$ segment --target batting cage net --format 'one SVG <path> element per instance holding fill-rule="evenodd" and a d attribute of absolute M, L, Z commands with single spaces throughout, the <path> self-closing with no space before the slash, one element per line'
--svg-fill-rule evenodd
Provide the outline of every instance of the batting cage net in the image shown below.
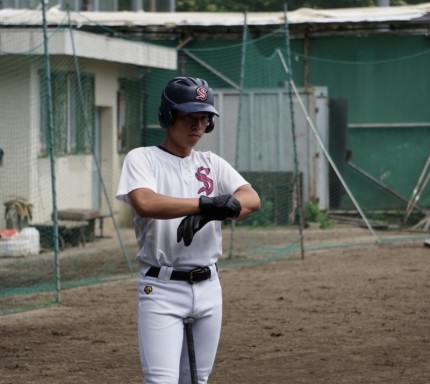
<path fill-rule="evenodd" d="M 0 199 L 3 207 L 0 222 L 0 311 L 4 313 L 61 302 L 61 289 L 115 279 L 134 278 L 138 270 L 134 257 L 137 249 L 129 208 L 114 200 L 124 155 L 135 147 L 161 144 L 166 132 L 158 126 L 157 114 L 161 89 L 171 77 L 182 74 L 206 79 L 214 90 L 216 107 L 220 113 L 213 132 L 203 138 L 196 149 L 216 152 L 237 168 L 261 195 L 261 211 L 241 220 L 223 224 L 225 254 L 219 265 L 228 266 L 267 262 L 280 258 L 306 258 L 306 250 L 368 243 L 410 240 L 429 230 L 426 209 L 430 206 L 428 145 L 430 141 L 429 78 L 430 47 L 428 40 L 414 36 L 378 37 L 370 42 L 358 36 L 324 38 L 309 47 L 303 39 L 290 37 L 288 24 L 263 35 L 254 35 L 244 20 L 242 36 L 236 40 L 209 38 L 203 41 L 192 41 L 178 49 L 169 41 L 154 42 L 93 23 L 90 31 L 83 31 L 71 16 L 89 22 L 86 13 L 58 12 L 56 27 L 47 27 L 44 7 L 40 10 L 1 14 L 0 81 Z"/>

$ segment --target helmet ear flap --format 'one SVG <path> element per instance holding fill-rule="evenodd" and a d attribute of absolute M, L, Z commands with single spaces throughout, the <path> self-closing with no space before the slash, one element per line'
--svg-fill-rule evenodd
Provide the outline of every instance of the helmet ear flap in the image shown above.
<path fill-rule="evenodd" d="M 162 101 L 159 108 L 158 114 L 158 118 L 160 126 L 165 129 L 169 128 L 173 123 L 174 120 L 170 109 L 168 105 L 163 101 Z"/>
<path fill-rule="evenodd" d="M 210 114 L 209 117 L 209 119 L 207 127 L 205 131 L 205 133 L 209 133 L 212 132 L 215 126 L 214 114 Z"/>

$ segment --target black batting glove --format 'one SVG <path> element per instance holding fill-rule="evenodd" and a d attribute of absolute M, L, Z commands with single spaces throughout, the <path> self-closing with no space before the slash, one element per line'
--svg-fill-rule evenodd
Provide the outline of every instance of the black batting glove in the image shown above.
<path fill-rule="evenodd" d="M 187 216 L 182 220 L 177 230 L 177 242 L 183 240 L 185 246 L 189 246 L 192 242 L 194 235 L 209 222 L 214 220 L 218 220 L 220 221 L 230 217 L 238 217 L 241 211 L 241 204 L 233 195 L 223 195 L 210 198 L 202 195 L 199 199 L 199 205 L 201 213 Z"/>
<path fill-rule="evenodd" d="M 214 197 L 209 197 L 202 195 L 199 199 L 199 207 L 202 214 L 208 215 L 212 217 L 217 220 L 223 220 L 229 217 L 238 217 L 241 211 L 241 205 L 239 201 L 232 195 L 222 195 Z"/>
<path fill-rule="evenodd" d="M 191 243 L 196 232 L 197 232 L 202 228 L 209 222 L 215 219 L 207 215 L 201 214 L 196 214 L 194 215 L 186 216 L 181 222 L 177 230 L 177 241 L 178 243 L 183 239 L 185 246 L 189 246 Z"/>

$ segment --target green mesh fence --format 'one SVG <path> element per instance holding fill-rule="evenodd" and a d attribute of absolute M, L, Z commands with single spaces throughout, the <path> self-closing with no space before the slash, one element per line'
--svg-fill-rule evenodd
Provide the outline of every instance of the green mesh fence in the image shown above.
<path fill-rule="evenodd" d="M 242 39 L 218 38 L 195 39 L 177 51 L 177 69 L 162 69 L 114 59 L 92 58 L 84 51 L 86 39 L 111 35 L 129 50 L 138 50 L 138 44 L 149 44 L 103 26 L 92 26 L 93 33 L 83 36 L 82 32 L 70 27 L 66 16 L 62 25 L 47 31 L 47 47 L 41 29 L 30 33 L 24 29 L 2 30 L 8 44 L 3 44 L 0 53 L 0 112 L 0 147 L 4 152 L 0 167 L 0 198 L 3 210 L 0 216 L 0 311 L 4 313 L 61 302 L 61 289 L 114 279 L 135 277 L 138 267 L 134 260 L 136 245 L 129 209 L 114 200 L 123 157 L 131 148 L 160 144 L 166 132 L 158 126 L 157 115 L 161 89 L 171 77 L 181 74 L 205 78 L 214 89 L 216 106 L 220 113 L 214 131 L 203 138 L 197 149 L 214 151 L 231 163 L 250 181 L 262 198 L 262 211 L 234 224 L 224 224 L 224 256 L 220 266 L 268 262 L 283 257 L 300 258 L 304 251 L 337 246 L 355 246 L 370 243 L 414 240 L 426 234 L 405 231 L 423 219 L 430 204 L 430 194 L 427 186 L 430 133 L 429 86 L 430 43 L 424 36 L 354 36 L 288 39 L 288 25 L 262 36 L 254 36 L 245 24 Z M 158 46 L 176 47 L 176 41 L 157 41 Z"/>

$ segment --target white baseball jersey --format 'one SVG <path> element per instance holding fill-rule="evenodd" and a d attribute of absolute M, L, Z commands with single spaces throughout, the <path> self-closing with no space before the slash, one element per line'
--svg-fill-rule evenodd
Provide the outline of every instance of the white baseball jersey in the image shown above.
<path fill-rule="evenodd" d="M 124 161 L 116 198 L 130 205 L 128 193 L 139 188 L 148 188 L 157 193 L 182 198 L 196 198 L 201 195 L 214 196 L 234 193 L 239 187 L 248 183 L 228 162 L 210 151 L 204 152 L 192 150 L 191 154 L 184 158 L 172 154 L 158 147 L 140 147 L 129 152 Z M 137 260 L 149 266 L 170 266 L 180 269 L 187 270 L 216 263 L 222 252 L 221 221 L 211 221 L 196 233 L 190 246 L 186 247 L 183 242 L 177 243 L 177 230 L 182 218 L 165 220 L 146 218 L 141 217 L 132 209 L 138 247 Z"/>

